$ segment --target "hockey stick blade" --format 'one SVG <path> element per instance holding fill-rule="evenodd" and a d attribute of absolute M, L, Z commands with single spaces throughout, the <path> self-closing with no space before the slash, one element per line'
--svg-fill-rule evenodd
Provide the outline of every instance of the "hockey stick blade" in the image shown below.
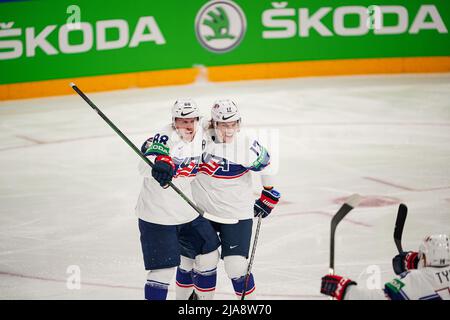
<path fill-rule="evenodd" d="M 76 85 L 75 83 L 71 82 L 70 85 L 73 90 L 100 116 L 110 127 L 115 133 L 119 135 L 122 139 L 136 154 L 152 168 L 154 164 L 129 140 L 125 134 L 123 134 L 121 130 L 105 115 L 103 113 Z M 218 217 L 211 214 L 205 212 L 199 208 L 175 185 L 171 182 L 168 182 L 169 186 L 199 214 L 209 220 L 220 223 L 225 224 L 236 224 L 238 221 L 238 219 L 230 219 Z"/>
<path fill-rule="evenodd" d="M 334 263 L 335 241 L 335 232 L 338 225 L 343 218 L 354 208 L 359 204 L 362 198 L 359 194 L 354 194 L 348 198 L 346 202 L 342 205 L 333 217 L 331 221 L 330 234 L 330 260 L 329 273 L 334 275 Z"/>
<path fill-rule="evenodd" d="M 403 253 L 402 245 L 401 240 L 402 242 L 402 238 L 403 230 L 404 226 L 407 215 L 407 211 L 408 211 L 406 204 L 400 203 L 395 224 L 394 235 L 393 235 L 396 246 L 399 253 Z"/>

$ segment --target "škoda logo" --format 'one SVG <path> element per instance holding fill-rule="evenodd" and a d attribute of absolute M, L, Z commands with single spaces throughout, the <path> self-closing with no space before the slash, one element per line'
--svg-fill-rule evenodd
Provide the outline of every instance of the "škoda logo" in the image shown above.
<path fill-rule="evenodd" d="M 202 7 L 197 15 L 195 23 L 195 29 L 197 38 L 201 45 L 208 50 L 217 53 L 224 53 L 232 50 L 240 44 L 246 32 L 246 18 L 241 8 L 233 2 L 228 0 L 216 0 L 207 3 Z"/>

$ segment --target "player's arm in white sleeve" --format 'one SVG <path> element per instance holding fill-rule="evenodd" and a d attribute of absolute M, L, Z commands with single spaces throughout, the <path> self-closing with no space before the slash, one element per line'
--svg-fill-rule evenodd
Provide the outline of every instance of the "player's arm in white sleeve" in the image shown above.
<path fill-rule="evenodd" d="M 138 170 L 141 176 L 146 177 L 152 177 L 152 169 L 145 161 L 141 159 L 139 162 L 138 166 Z M 148 157 L 153 163 L 154 158 L 155 157 Z"/>
<path fill-rule="evenodd" d="M 264 188 L 269 189 L 273 188 L 275 184 L 275 180 L 274 176 L 261 173 L 257 174 L 260 176 L 261 184 Z"/>
<path fill-rule="evenodd" d="M 385 284 L 383 289 L 377 289 L 369 290 L 356 285 L 352 285 L 347 288 L 344 298 L 346 300 L 416 300 L 424 296 L 431 299 L 435 296 L 438 296 L 426 282 L 423 282 L 420 272 L 416 270 L 412 272 L 408 271 L 401 274 Z"/>
<path fill-rule="evenodd" d="M 389 282 L 385 283 L 384 288 L 376 288 L 370 289 L 365 287 L 363 283 L 358 284 L 351 279 L 335 274 L 328 274 L 322 277 L 321 286 L 321 293 L 333 297 L 338 300 L 410 300 L 417 299 L 425 294 L 426 298 L 432 296 L 433 290 L 429 289 L 425 283 L 420 281 L 420 275 L 406 272 L 400 275 Z"/>
<path fill-rule="evenodd" d="M 264 218 L 268 216 L 279 201 L 281 195 L 274 187 L 274 173 L 270 169 L 270 155 L 267 149 L 256 140 L 255 139 L 250 147 L 250 166 L 248 166 L 249 170 L 253 171 L 256 175 L 260 177 L 263 188 L 261 192 L 260 198 L 255 201 L 254 208 L 254 213 L 255 217 L 260 216 Z"/>
<path fill-rule="evenodd" d="M 427 272 L 427 267 L 422 269 L 414 269 L 406 271 L 402 273 L 391 281 L 385 284 L 384 291 L 389 300 L 442 300 L 441 296 L 437 293 L 435 288 L 430 280 L 430 273 Z"/>
<path fill-rule="evenodd" d="M 151 177 L 151 168 L 144 160 L 140 159 L 138 166 L 138 170 L 141 176 L 146 177 Z M 141 149 L 141 153 L 145 155 L 147 151 L 150 147 L 152 145 L 153 137 L 153 136 L 149 138 L 142 144 L 140 151 Z M 152 160 L 154 159 L 149 159 Z"/>
<path fill-rule="evenodd" d="M 248 159 L 247 168 L 254 172 L 259 172 L 266 169 L 269 166 L 271 159 L 270 155 L 266 147 L 265 147 L 256 140 L 253 140 L 249 147 L 248 154 L 249 155 Z"/>

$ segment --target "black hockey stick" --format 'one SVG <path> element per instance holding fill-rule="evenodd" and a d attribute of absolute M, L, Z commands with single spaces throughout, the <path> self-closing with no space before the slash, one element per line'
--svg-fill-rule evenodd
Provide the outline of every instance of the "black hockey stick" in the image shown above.
<path fill-rule="evenodd" d="M 329 274 L 334 274 L 335 246 L 335 232 L 338 225 L 343 218 L 353 209 L 358 205 L 361 199 L 361 196 L 357 194 L 353 194 L 353 195 L 349 197 L 347 201 L 342 205 L 333 217 L 331 221 L 330 244 L 330 257 Z"/>
<path fill-rule="evenodd" d="M 395 243 L 399 253 L 403 252 L 401 241 L 402 241 L 402 235 L 405 222 L 407 216 L 407 212 L 408 210 L 406 205 L 402 203 L 399 206 L 396 220 L 395 224 L 394 235 L 393 235 Z"/>
<path fill-rule="evenodd" d="M 243 290 L 241 296 L 241 300 L 245 300 L 246 292 L 250 275 L 251 273 L 252 265 L 254 260 L 259 233 L 262 219 L 262 214 L 258 216 L 257 228 L 256 228 L 254 240 L 251 255 L 248 266 L 246 275 L 244 279 L 244 285 Z"/>
<path fill-rule="evenodd" d="M 129 146 L 139 155 L 142 160 L 146 162 L 149 166 L 153 168 L 154 164 L 125 136 L 103 113 L 74 83 L 70 83 L 70 85 L 73 89 L 76 92 L 82 97 L 84 101 L 88 103 L 92 108 Z M 220 223 L 225 224 L 233 224 L 239 221 L 236 219 L 227 219 L 215 216 L 208 213 L 197 207 L 182 191 L 171 182 L 169 182 L 169 186 L 187 202 L 198 214 L 204 217 L 209 220 Z"/>

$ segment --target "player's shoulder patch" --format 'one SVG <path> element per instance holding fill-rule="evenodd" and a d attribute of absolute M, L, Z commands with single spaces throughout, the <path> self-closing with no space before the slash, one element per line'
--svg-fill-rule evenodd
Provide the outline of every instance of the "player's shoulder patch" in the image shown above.
<path fill-rule="evenodd" d="M 141 150 L 146 156 L 155 155 L 170 155 L 170 146 L 169 142 L 172 137 L 172 133 L 174 133 L 173 128 L 169 125 L 168 125 L 154 132 L 156 133 L 150 138 L 148 138 L 141 148 Z"/>
<path fill-rule="evenodd" d="M 387 287 L 394 292 L 398 293 L 406 285 L 399 279 L 396 278 L 392 280 L 392 281 L 385 284 L 385 287 Z"/>
<path fill-rule="evenodd" d="M 261 145 L 257 140 L 254 140 L 251 146 L 250 145 L 250 150 L 253 152 L 256 157 L 256 158 L 251 165 L 252 171 L 260 171 L 270 164 L 270 156 L 266 148 Z"/>
<path fill-rule="evenodd" d="M 158 155 L 164 155 L 169 156 L 170 154 L 170 148 L 160 143 L 154 143 L 156 142 L 152 143 L 150 147 L 146 150 L 145 154 L 146 156 L 153 155 L 157 156 Z"/>
<path fill-rule="evenodd" d="M 408 296 L 406 294 L 403 290 L 405 286 L 404 282 L 397 278 L 395 278 L 390 282 L 386 283 L 384 289 L 385 294 L 392 300 L 409 300 Z"/>

